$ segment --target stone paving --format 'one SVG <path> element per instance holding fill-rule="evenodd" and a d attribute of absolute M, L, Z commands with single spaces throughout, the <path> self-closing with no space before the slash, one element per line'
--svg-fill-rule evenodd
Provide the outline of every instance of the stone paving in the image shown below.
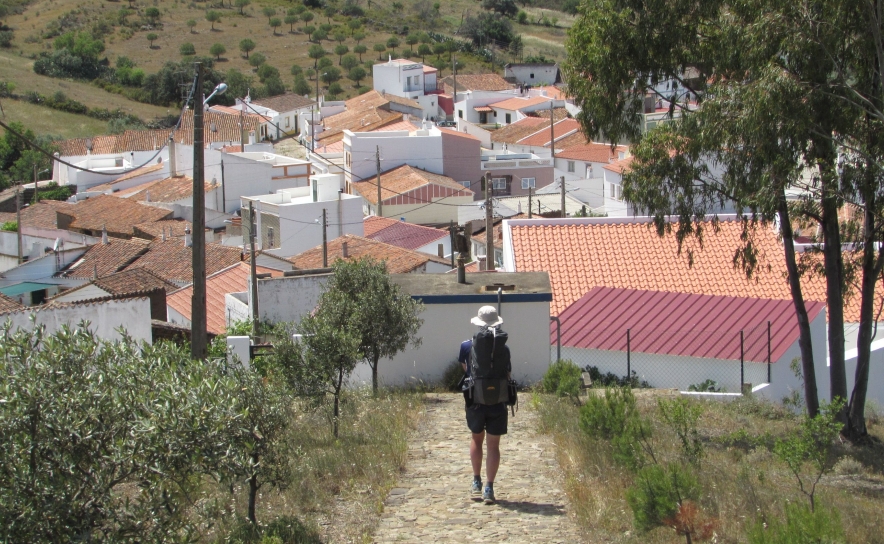
<path fill-rule="evenodd" d="M 569 511 L 566 496 L 559 486 L 554 448 L 550 439 L 536 433 L 537 414 L 522 402 L 519 411 L 509 421 L 509 432 L 501 441 L 502 462 L 495 483 L 496 505 L 487 505 L 469 496 L 472 473 L 469 460 L 469 434 L 465 422 L 462 397 L 458 394 L 432 394 L 427 396 L 425 414 L 416 433 L 409 441 L 408 464 L 396 487 L 389 493 L 373 541 L 378 543 L 475 542 L 516 542 L 570 543 L 583 541 Z"/>

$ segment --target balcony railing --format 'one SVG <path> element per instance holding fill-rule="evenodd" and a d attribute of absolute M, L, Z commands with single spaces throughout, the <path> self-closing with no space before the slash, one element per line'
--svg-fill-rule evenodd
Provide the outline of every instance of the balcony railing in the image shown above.
<path fill-rule="evenodd" d="M 490 170 L 506 168 L 534 168 L 552 165 L 551 159 L 527 159 L 525 160 L 511 160 L 507 161 L 497 160 L 489 160 L 480 162 L 482 170 Z"/>

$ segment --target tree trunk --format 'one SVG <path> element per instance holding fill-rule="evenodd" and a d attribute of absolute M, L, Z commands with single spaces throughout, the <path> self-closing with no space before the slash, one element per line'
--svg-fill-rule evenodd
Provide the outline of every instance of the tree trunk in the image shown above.
<path fill-rule="evenodd" d="M 799 328 L 799 346 L 801 354 L 805 402 L 808 415 L 811 419 L 819 413 L 819 398 L 815 373 L 815 368 L 811 334 L 809 320 L 800 282 L 800 277 L 796 261 L 793 232 L 784 190 L 779 196 L 778 210 L 781 232 L 783 239 L 788 279 Z"/>
<path fill-rule="evenodd" d="M 833 185 L 836 183 L 833 172 L 823 173 L 823 187 L 822 210 L 824 245 L 823 249 L 827 291 L 828 335 L 830 371 L 830 400 L 834 401 L 837 397 L 847 401 L 847 391 L 844 352 L 845 339 L 844 334 L 843 295 L 844 277 L 842 256 L 840 227 L 838 217 L 838 204 Z M 845 413 L 843 409 L 838 419 L 846 423 Z"/>
<path fill-rule="evenodd" d="M 341 367 L 339 370 L 339 377 L 336 386 L 334 394 L 334 401 L 333 424 L 333 434 L 336 439 L 339 434 L 339 427 L 338 423 L 339 419 L 339 401 L 340 393 L 342 388 L 343 374 L 343 370 Z"/>
<path fill-rule="evenodd" d="M 374 358 L 374 359 L 371 365 L 372 369 L 372 380 L 373 396 L 377 398 L 378 392 L 378 362 L 379 358 Z"/>
<path fill-rule="evenodd" d="M 257 480 L 257 469 L 259 458 L 257 453 L 253 453 L 251 457 L 252 463 L 252 473 L 249 479 L 248 520 L 253 524 L 257 524 L 255 511 L 257 494 L 259 488 Z"/>

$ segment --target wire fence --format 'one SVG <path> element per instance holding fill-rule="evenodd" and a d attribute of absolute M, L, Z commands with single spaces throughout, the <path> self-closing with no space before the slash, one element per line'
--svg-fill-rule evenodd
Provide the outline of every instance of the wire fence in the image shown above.
<path fill-rule="evenodd" d="M 593 330 L 590 337 L 571 337 L 561 339 L 561 346 L 556 341 L 556 327 L 553 325 L 553 343 L 551 347 L 551 360 L 570 360 L 590 374 L 594 385 L 630 385 L 634 387 L 672 388 L 684 391 L 735 393 L 750 391 L 756 386 L 771 383 L 771 364 L 772 346 L 770 321 L 754 327 L 739 330 L 614 328 Z"/>

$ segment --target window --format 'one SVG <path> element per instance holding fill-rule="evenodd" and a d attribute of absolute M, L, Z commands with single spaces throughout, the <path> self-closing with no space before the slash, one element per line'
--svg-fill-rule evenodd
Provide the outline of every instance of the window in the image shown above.
<path fill-rule="evenodd" d="M 463 110 L 458 110 L 458 117 L 462 119 L 463 117 Z"/>
<path fill-rule="evenodd" d="M 614 200 L 618 201 L 622 200 L 622 186 L 618 184 L 610 183 L 610 197 Z"/>
<path fill-rule="evenodd" d="M 590 180 L 593 176 L 593 166 L 590 164 L 586 166 L 586 178 Z"/>
<path fill-rule="evenodd" d="M 530 73 L 529 77 L 530 79 L 534 79 L 535 76 L 534 73 Z"/>
<path fill-rule="evenodd" d="M 351 155 L 349 151 L 345 153 L 345 164 L 348 169 L 351 165 Z"/>
<path fill-rule="evenodd" d="M 619 152 L 618 153 L 618 160 L 621 160 L 625 159 L 625 152 L 621 151 Z"/>
<path fill-rule="evenodd" d="M 420 76 L 414 76 L 414 82 L 415 86 L 419 86 L 420 84 Z"/>
<path fill-rule="evenodd" d="M 471 187 L 472 183 L 469 181 L 460 181 L 459 183 L 463 185 L 464 187 L 469 188 Z"/>
<path fill-rule="evenodd" d="M 575 171 L 575 162 L 573 161 L 568 161 L 567 164 L 567 171 L 570 173 L 574 173 Z"/>
<path fill-rule="evenodd" d="M 535 177 L 530 177 L 532 178 L 522 178 L 521 181 L 521 185 L 522 189 L 536 188 L 535 181 Z"/>
<path fill-rule="evenodd" d="M 287 117 L 285 117 L 285 127 L 288 128 L 290 127 L 290 119 L 287 115 Z"/>
<path fill-rule="evenodd" d="M 406 83 L 407 87 L 411 87 L 412 81 L 412 77 L 408 75 Z"/>
<path fill-rule="evenodd" d="M 492 190 L 505 190 L 507 186 L 506 182 L 506 178 L 492 178 Z"/>
<path fill-rule="evenodd" d="M 511 115 L 512 114 L 509 113 L 505 114 L 505 122 L 506 124 L 510 124 L 511 122 Z"/>

